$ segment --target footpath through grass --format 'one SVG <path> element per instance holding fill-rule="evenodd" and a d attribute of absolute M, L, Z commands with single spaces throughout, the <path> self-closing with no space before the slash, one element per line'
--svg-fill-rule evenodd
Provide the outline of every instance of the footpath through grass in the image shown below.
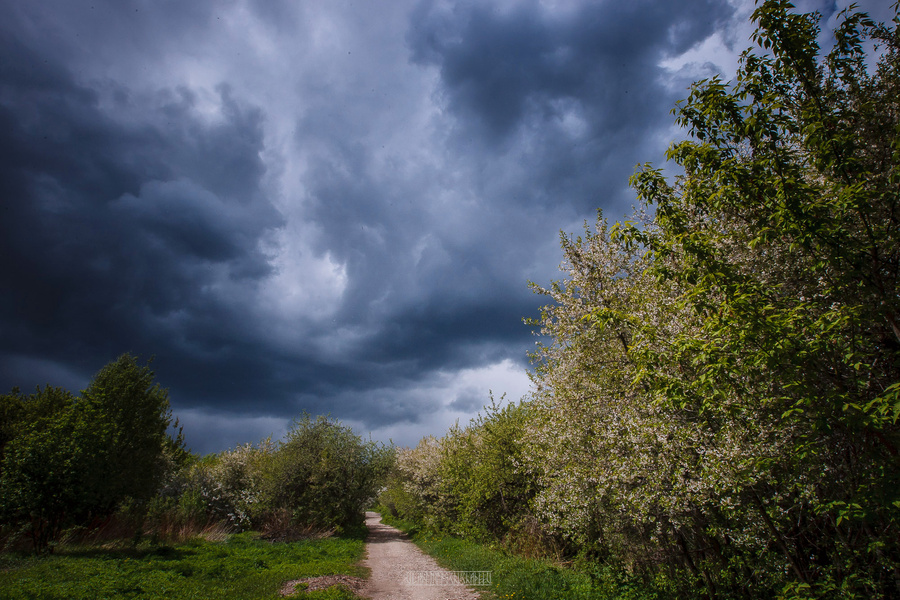
<path fill-rule="evenodd" d="M 19 554 L 0 555 L 0 598 L 11 600 L 94 600 L 117 599 L 168 600 L 228 600 L 274 599 L 285 582 L 301 578 L 337 574 L 365 577 L 367 573 L 355 564 L 363 557 L 365 529 L 352 535 L 286 543 L 273 543 L 258 539 L 251 533 L 233 535 L 223 542 L 210 542 L 199 538 L 180 544 L 122 550 L 105 550 L 97 548 L 62 548 L 53 555 L 39 557 Z M 352 600 L 357 597 L 336 587 L 328 590 L 297 594 L 309 599 Z"/>
<path fill-rule="evenodd" d="M 491 571 L 492 586 L 474 589 L 481 591 L 484 598 L 504 600 L 658 600 L 664 597 L 637 581 L 629 581 L 599 566 L 574 568 L 559 565 L 547 560 L 529 559 L 515 556 L 501 549 L 484 545 L 447 535 L 425 531 L 412 522 L 401 520 L 382 512 L 384 523 L 394 526 L 408 534 L 422 550 L 433 557 L 445 568 L 456 571 Z"/>

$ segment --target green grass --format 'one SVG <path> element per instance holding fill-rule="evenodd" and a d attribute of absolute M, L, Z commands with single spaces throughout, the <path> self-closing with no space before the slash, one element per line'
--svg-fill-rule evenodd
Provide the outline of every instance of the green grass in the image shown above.
<path fill-rule="evenodd" d="M 39 557 L 13 554 L 0 556 L 0 598 L 12 600 L 94 600 L 117 599 L 167 600 L 274 599 L 285 581 L 330 574 L 367 575 L 355 564 L 361 559 L 365 540 L 360 534 L 288 543 L 272 543 L 257 539 L 253 533 L 232 535 L 225 542 L 210 542 L 198 538 L 185 543 L 155 547 L 141 547 L 131 550 L 106 550 L 95 548 L 63 548 L 53 555 Z M 350 600 L 356 597 L 344 591 L 333 588 L 299 596 L 311 599 Z"/>
<path fill-rule="evenodd" d="M 400 529 L 409 535 L 421 549 L 436 559 L 439 564 L 451 570 L 462 571 L 491 571 L 492 585 L 488 588 L 476 588 L 483 591 L 483 597 L 507 600 L 654 600 L 661 597 L 646 586 L 607 569 L 596 567 L 577 569 L 559 565 L 547 560 L 535 560 L 514 556 L 500 548 L 476 543 L 451 536 L 424 530 L 414 523 L 393 518 L 382 512 L 384 522 Z"/>

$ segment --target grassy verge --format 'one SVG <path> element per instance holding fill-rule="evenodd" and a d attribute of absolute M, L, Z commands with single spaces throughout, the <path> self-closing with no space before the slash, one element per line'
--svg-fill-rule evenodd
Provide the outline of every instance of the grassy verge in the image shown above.
<path fill-rule="evenodd" d="M 639 582 L 631 581 L 608 570 L 596 567 L 573 568 L 559 565 L 547 560 L 535 560 L 514 556 L 501 549 L 476 543 L 447 535 L 425 531 L 414 523 L 391 517 L 383 512 L 383 521 L 407 533 L 422 550 L 435 558 L 439 564 L 451 570 L 462 571 L 491 571 L 492 586 L 481 589 L 485 598 L 508 600 L 654 600 L 661 597 Z"/>
<path fill-rule="evenodd" d="M 254 599 L 274 599 L 285 581 L 331 574 L 366 576 L 355 563 L 360 560 L 364 549 L 364 531 L 345 536 L 286 543 L 272 543 L 258 539 L 251 533 L 233 535 L 223 542 L 212 542 L 197 538 L 184 543 L 161 546 L 142 546 L 126 550 L 106 550 L 95 547 L 61 548 L 53 555 L 40 557 L 12 554 L 0 556 L 0 597 L 11 600 L 58 600 L 145 599 L 149 600 Z M 312 599 L 350 600 L 357 597 L 343 590 L 333 588 L 297 596 Z"/>

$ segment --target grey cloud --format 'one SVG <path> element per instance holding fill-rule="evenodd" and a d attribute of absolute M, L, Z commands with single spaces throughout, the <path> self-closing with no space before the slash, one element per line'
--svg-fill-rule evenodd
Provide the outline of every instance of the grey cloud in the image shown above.
<path fill-rule="evenodd" d="M 626 183 L 637 163 L 660 159 L 664 145 L 653 133 L 670 125 L 669 110 L 680 97 L 664 85 L 659 61 L 666 56 L 676 54 L 703 40 L 732 15 L 733 9 L 724 1 L 703 0 L 675 3 L 651 2 L 587 2 L 571 6 L 563 13 L 551 13 L 536 2 L 522 2 L 502 11 L 489 4 L 474 2 L 441 3 L 423 0 L 414 11 L 407 39 L 414 61 L 437 69 L 440 75 L 440 99 L 457 124 L 449 142 L 458 154 L 474 156 L 481 164 L 480 193 L 487 194 L 492 202 L 518 207 L 559 223 L 570 223 L 600 206 L 614 219 L 624 214 L 635 198 Z"/>
<path fill-rule="evenodd" d="M 731 13 L 726 3 L 710 0 L 674 3 L 642 2 L 612 2 L 586 3 L 561 18 L 544 12 L 538 3 L 522 3 L 504 13 L 486 3 L 462 2 L 453 5 L 453 10 L 445 10 L 446 4 L 425 0 L 416 9 L 408 38 L 415 61 L 439 66 L 451 108 L 479 117 L 489 135 L 503 138 L 528 117 L 550 120 L 558 116 L 558 100 L 576 100 L 596 119 L 605 116 L 603 129 L 637 125 L 632 117 L 641 116 L 654 95 L 654 69 L 663 52 L 680 53 L 712 32 Z"/>
<path fill-rule="evenodd" d="M 482 409 L 486 403 L 486 399 L 482 390 L 468 388 L 457 395 L 449 405 L 448 403 L 448 408 L 452 409 L 459 412 L 470 413 L 474 413 Z"/>
<path fill-rule="evenodd" d="M 445 172 L 422 166 L 396 181 L 377 172 L 377 148 L 361 142 L 377 127 L 370 109 L 342 103 L 307 106 L 295 132 L 297 146 L 316 149 L 307 160 L 303 183 L 310 217 L 322 231 L 316 246 L 344 264 L 349 279 L 335 319 L 363 333 L 342 364 L 349 381 L 377 387 L 396 377 L 413 382 L 440 366 L 455 369 L 510 358 L 522 364 L 531 336 L 521 317 L 534 316 L 539 302 L 527 289 L 528 265 L 538 262 L 536 238 L 549 237 L 573 214 L 589 215 L 600 201 L 611 207 L 621 202 L 628 176 L 644 150 L 643 135 L 665 119 L 674 99 L 660 95 L 656 63 L 664 53 L 681 50 L 710 32 L 716 18 L 729 14 L 723 5 L 699 2 L 679 9 L 660 8 L 648 24 L 643 8 L 587 5 L 564 19 L 544 14 L 528 3 L 508 14 L 493 13 L 482 4 L 460 3 L 445 14 L 433 3 L 421 3 L 411 17 L 407 39 L 414 60 L 424 67 L 438 66 L 441 76 L 438 92 L 448 96 L 451 113 L 442 117 L 442 125 L 453 119 L 459 127 L 435 128 L 426 151 L 441 149 Z M 449 193 L 442 180 L 448 170 L 463 174 L 461 184 L 449 190 L 454 203 L 441 210 L 439 198 Z M 571 133 L 563 121 L 572 112 L 583 121 L 583 131 Z M 700 10 L 704 11 L 702 27 L 688 25 Z M 630 84 L 635 100 L 623 93 Z"/>
<path fill-rule="evenodd" d="M 123 350 L 155 356 L 158 376 L 204 439 L 218 428 L 235 437 L 240 418 L 255 419 L 254 434 L 301 410 L 350 418 L 389 430 L 392 423 L 422 424 L 436 411 L 476 409 L 477 391 L 452 391 L 444 382 L 458 372 L 507 360 L 523 366 L 532 334 L 521 318 L 534 316 L 543 300 L 527 289 L 528 278 L 544 283 L 555 276 L 557 231 L 592 217 L 597 205 L 612 213 L 628 205 L 627 178 L 636 162 L 660 159 L 663 143 L 654 136 L 671 122 L 668 111 L 676 99 L 659 80 L 658 59 L 701 40 L 730 15 L 726 1 L 573 3 L 568 11 L 554 14 L 527 0 L 499 12 L 488 2 L 390 2 L 390 9 L 365 3 L 76 1 L 19 3 L 1 0 L 10 17 L 0 27 L 0 282 L 11 291 L 0 296 L 0 385 L 84 379 Z M 335 290 L 310 311 L 289 296 L 294 290 L 330 284 Z M 326 258 L 341 273 L 333 281 L 302 269 Z M 296 267 L 296 282 L 281 279 Z"/>
<path fill-rule="evenodd" d="M 168 344 L 156 327 L 169 316 L 179 314 L 184 332 L 198 327 L 207 338 L 214 329 L 201 323 L 215 313 L 226 323 L 235 321 L 227 298 L 205 295 L 204 288 L 221 280 L 258 279 L 271 272 L 266 257 L 259 248 L 260 239 L 282 222 L 278 212 L 259 191 L 265 169 L 259 155 L 263 146 L 260 110 L 241 106 L 224 86 L 219 92 L 219 116 L 212 119 L 198 115 L 190 89 L 162 90 L 148 97 L 109 82 L 93 84 L 75 81 L 69 70 L 25 46 L 13 42 L 0 83 L 0 146 L 6 159 L 0 169 L 3 192 L 0 276 L 9 289 L 1 302 L 2 316 L 6 350 L 79 362 L 101 363 L 124 350 L 152 353 Z"/>

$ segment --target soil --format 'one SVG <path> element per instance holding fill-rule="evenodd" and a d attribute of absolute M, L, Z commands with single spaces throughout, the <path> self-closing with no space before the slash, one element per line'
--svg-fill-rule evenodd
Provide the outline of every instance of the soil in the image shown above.
<path fill-rule="evenodd" d="M 359 578 L 346 575 L 329 575 L 324 576 L 294 580 L 285 583 L 280 592 L 282 597 L 298 597 L 302 598 L 302 594 L 299 596 L 294 595 L 299 591 L 313 591 L 325 589 L 337 585 L 345 587 L 358 594 L 360 593 L 365 584 L 365 580 Z"/>
<path fill-rule="evenodd" d="M 378 513 L 366 512 L 366 524 L 369 530 L 366 546 L 367 555 L 361 565 L 370 569 L 371 574 L 368 580 L 358 593 L 373 600 L 478 600 L 480 595 L 461 583 L 445 583 L 441 585 L 417 585 L 415 578 L 421 582 L 424 578 L 440 579 L 442 583 L 453 578 L 449 571 L 439 566 L 434 559 L 425 554 L 397 529 L 381 523 L 381 518 Z M 438 576 L 430 574 L 435 572 L 441 572 Z"/>

